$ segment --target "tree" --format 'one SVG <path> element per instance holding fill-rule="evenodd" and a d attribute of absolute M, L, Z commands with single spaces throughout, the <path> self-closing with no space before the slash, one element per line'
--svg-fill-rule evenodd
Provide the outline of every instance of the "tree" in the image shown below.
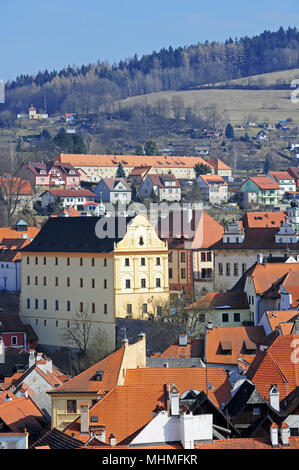
<path fill-rule="evenodd" d="M 139 156 L 144 154 L 143 152 L 143 148 L 141 144 L 138 144 L 136 149 L 135 154 Z"/>
<path fill-rule="evenodd" d="M 201 175 L 210 173 L 211 170 L 209 166 L 205 164 L 201 163 L 197 163 L 194 167 L 195 175 L 196 173 L 196 178 Z"/>
<path fill-rule="evenodd" d="M 23 191 L 25 188 L 27 192 L 27 182 L 18 177 L 10 176 L 0 177 L 0 204 L 1 222 L 5 225 L 10 226 L 14 215 L 21 210 L 25 209 L 30 203 L 34 199 L 35 195 L 34 194 L 30 195 L 29 194 L 23 197 Z"/>
<path fill-rule="evenodd" d="M 150 156 L 160 155 L 160 152 L 157 146 L 156 142 L 155 142 L 152 140 L 145 142 L 144 151 L 145 155 Z"/>
<path fill-rule="evenodd" d="M 231 124 L 232 123 L 228 123 L 226 127 L 225 134 L 226 137 L 230 139 L 234 139 L 234 130 Z"/>
<path fill-rule="evenodd" d="M 263 171 L 266 175 L 269 171 L 274 171 L 276 167 L 274 160 L 271 154 L 269 152 L 266 156 L 263 169 Z"/>
<path fill-rule="evenodd" d="M 125 178 L 126 176 L 123 166 L 121 162 L 119 162 L 118 167 L 116 173 L 116 178 Z"/>

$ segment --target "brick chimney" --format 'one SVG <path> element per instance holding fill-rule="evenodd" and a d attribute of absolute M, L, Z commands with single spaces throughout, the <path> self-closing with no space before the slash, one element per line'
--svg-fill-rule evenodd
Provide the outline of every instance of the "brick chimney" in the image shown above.
<path fill-rule="evenodd" d="M 89 404 L 86 402 L 82 402 L 80 405 L 80 433 L 83 434 L 89 434 Z"/>

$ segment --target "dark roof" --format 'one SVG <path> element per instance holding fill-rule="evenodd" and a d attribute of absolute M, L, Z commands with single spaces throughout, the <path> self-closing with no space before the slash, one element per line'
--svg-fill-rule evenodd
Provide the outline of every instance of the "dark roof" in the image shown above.
<path fill-rule="evenodd" d="M 267 404 L 265 400 L 261 396 L 252 382 L 245 380 L 241 386 L 238 389 L 230 400 L 225 406 L 223 410 L 225 413 L 226 409 L 232 418 L 236 417 L 243 409 L 247 404 Z"/>
<path fill-rule="evenodd" d="M 94 217 L 65 217 L 50 218 L 32 242 L 20 251 L 29 252 L 51 252 L 108 253 L 112 252 L 114 248 L 114 244 L 123 239 L 126 233 L 126 226 L 134 217 Z M 96 223 L 102 220 L 101 225 L 103 228 L 103 232 L 107 232 L 111 230 L 112 238 L 99 238 L 96 234 Z"/>
<path fill-rule="evenodd" d="M 83 442 L 73 438 L 70 436 L 62 432 L 55 428 L 53 428 L 34 443 L 30 448 L 34 449 L 35 448 L 41 446 L 48 446 L 52 449 L 75 449 L 83 446 L 84 444 Z"/>
<path fill-rule="evenodd" d="M 1 321 L 0 329 L 0 333 L 3 332 L 23 332 L 25 331 L 25 327 L 23 324 L 19 315 L 8 314 L 6 313 L 0 312 L 0 323 Z"/>
<path fill-rule="evenodd" d="M 28 325 L 24 325 L 26 333 L 26 337 L 27 341 L 31 341 L 30 342 L 34 341 L 38 341 L 38 338 L 36 334 L 31 326 L 32 325 L 26 324 Z"/>
<path fill-rule="evenodd" d="M 5 350 L 5 363 L 0 363 L 0 375 L 6 377 L 11 377 L 15 373 L 17 369 L 22 368 L 27 368 L 29 363 L 29 353 L 23 349 L 16 348 L 12 347 L 7 347 Z"/>

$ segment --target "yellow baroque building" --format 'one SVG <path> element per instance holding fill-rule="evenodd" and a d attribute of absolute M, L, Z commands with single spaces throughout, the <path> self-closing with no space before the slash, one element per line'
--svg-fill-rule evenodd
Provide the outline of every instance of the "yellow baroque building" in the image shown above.
<path fill-rule="evenodd" d="M 154 229 L 143 214 L 128 218 L 120 217 L 103 218 L 95 217 L 65 217 L 50 218 L 34 240 L 23 249 L 22 256 L 21 294 L 21 308 L 20 315 L 24 324 L 30 324 L 38 336 L 40 344 L 54 347 L 68 346 L 62 333 L 73 324 L 75 317 L 88 319 L 91 324 L 90 338 L 98 328 L 107 333 L 109 350 L 115 348 L 115 317 L 146 318 L 157 311 L 158 306 L 169 300 L 168 265 L 168 251 L 167 244 L 159 239 Z M 111 232 L 99 236 L 98 224 L 114 225 Z"/>

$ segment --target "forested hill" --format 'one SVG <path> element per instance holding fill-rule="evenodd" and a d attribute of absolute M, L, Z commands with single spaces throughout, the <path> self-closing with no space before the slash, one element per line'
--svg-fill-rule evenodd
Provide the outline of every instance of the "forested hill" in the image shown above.
<path fill-rule="evenodd" d="M 285 30 L 281 27 L 277 32 L 265 31 L 258 36 L 229 39 L 223 43 L 215 42 L 207 42 L 185 47 L 162 49 L 158 52 L 143 56 L 139 59 L 136 55 L 130 59 L 124 60 L 114 65 L 102 62 L 80 67 L 68 67 L 60 71 L 50 71 L 39 72 L 36 76 L 21 75 L 13 81 L 6 84 L 6 102 L 5 107 L 15 113 L 24 111 L 33 103 L 38 109 L 43 109 L 46 97 L 47 111 L 50 115 L 58 113 L 69 112 L 89 113 L 94 112 L 116 100 L 142 94 L 171 90 L 180 90 L 192 87 L 254 75 L 295 68 L 299 68 L 299 32 L 296 27 Z"/>

